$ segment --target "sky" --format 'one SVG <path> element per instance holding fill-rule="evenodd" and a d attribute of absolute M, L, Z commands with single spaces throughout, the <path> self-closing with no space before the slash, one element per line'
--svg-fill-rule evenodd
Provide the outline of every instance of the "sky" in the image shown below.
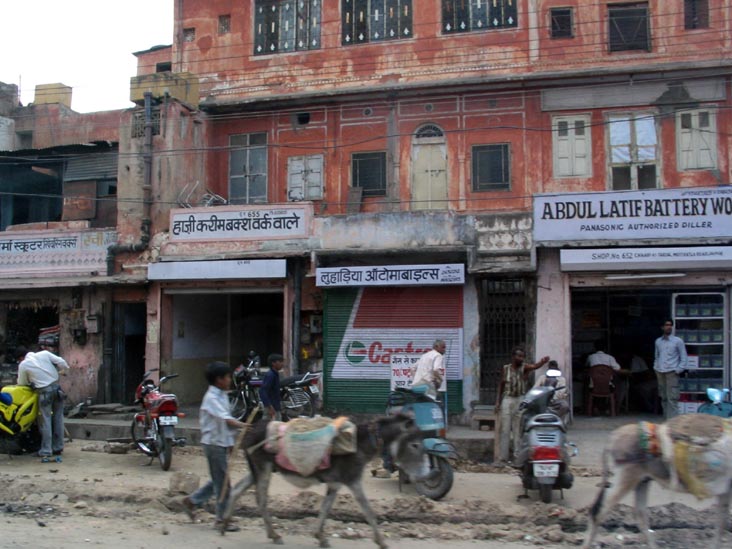
<path fill-rule="evenodd" d="M 129 98 L 129 81 L 136 73 L 137 58 L 131 53 L 162 44 L 173 44 L 173 0 L 22 0 L 13 2 L 1 2 L 2 26 L 0 40 L 0 82 L 19 85 L 21 89 L 21 102 L 25 105 L 32 102 L 36 84 L 61 83 L 73 87 L 72 109 L 79 112 L 88 112 L 132 107 Z"/>

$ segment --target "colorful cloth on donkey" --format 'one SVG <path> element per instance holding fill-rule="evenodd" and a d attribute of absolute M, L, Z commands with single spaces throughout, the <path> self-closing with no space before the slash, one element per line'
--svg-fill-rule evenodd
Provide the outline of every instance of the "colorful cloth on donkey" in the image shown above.
<path fill-rule="evenodd" d="M 320 418 L 298 418 L 289 422 L 270 422 L 267 426 L 267 439 L 265 450 L 275 455 L 275 462 L 280 468 L 298 473 L 303 476 L 310 476 L 316 471 L 330 467 L 330 455 L 356 453 L 356 426 L 345 417 L 335 419 L 318 417 Z"/>

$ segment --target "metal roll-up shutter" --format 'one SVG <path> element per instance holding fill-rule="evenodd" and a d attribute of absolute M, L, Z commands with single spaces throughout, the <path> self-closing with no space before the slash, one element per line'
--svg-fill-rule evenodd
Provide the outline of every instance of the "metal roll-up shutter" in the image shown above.
<path fill-rule="evenodd" d="M 63 177 L 64 182 L 93 180 L 97 181 L 104 180 L 117 180 L 118 158 L 118 152 L 104 153 L 90 154 L 69 159 Z"/>
<path fill-rule="evenodd" d="M 462 412 L 462 349 L 463 295 L 462 286 L 442 286 L 438 287 L 370 287 L 358 289 L 327 289 L 324 314 L 325 404 L 327 410 L 356 413 L 384 413 L 390 386 L 390 371 L 394 358 L 409 357 L 413 360 L 430 349 L 435 339 L 445 339 L 448 344 L 446 359 L 448 371 L 448 404 L 451 412 Z"/>

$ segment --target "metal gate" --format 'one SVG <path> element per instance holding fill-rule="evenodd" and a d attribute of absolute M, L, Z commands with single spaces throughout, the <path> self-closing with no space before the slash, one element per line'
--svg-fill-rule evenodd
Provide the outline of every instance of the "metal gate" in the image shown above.
<path fill-rule="evenodd" d="M 480 398 L 481 403 L 491 405 L 496 403 L 498 386 L 500 380 L 501 366 L 509 362 L 511 349 L 518 345 L 527 346 L 529 342 L 529 327 L 531 319 L 531 283 L 524 279 L 482 279 L 480 283 L 481 345 L 481 365 Z"/>

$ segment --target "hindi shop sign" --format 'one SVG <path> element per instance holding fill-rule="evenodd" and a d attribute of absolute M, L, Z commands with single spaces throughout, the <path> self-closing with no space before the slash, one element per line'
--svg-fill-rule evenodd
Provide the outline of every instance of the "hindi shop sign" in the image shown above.
<path fill-rule="evenodd" d="M 549 195 L 535 195 L 534 200 L 534 241 L 539 242 L 559 242 L 564 241 L 702 238 L 728 237 L 732 232 L 732 187 L 713 188 L 688 188 L 622 192 L 576 193 Z"/>
<path fill-rule="evenodd" d="M 265 206 L 218 207 L 195 209 L 172 210 L 170 229 L 171 241 L 178 242 L 224 240 L 250 240 L 304 238 L 308 236 L 312 211 L 311 205 L 273 205 Z"/>
<path fill-rule="evenodd" d="M 407 389 L 412 387 L 412 381 L 411 370 L 413 366 L 415 366 L 420 359 L 422 355 L 393 355 L 391 358 L 391 392 L 398 388 Z"/>
<path fill-rule="evenodd" d="M 406 265 L 355 267 L 317 268 L 316 273 L 316 286 L 321 287 L 368 286 L 446 285 L 460 285 L 465 283 L 465 270 L 463 264 L 441 264 L 437 265 Z"/>

